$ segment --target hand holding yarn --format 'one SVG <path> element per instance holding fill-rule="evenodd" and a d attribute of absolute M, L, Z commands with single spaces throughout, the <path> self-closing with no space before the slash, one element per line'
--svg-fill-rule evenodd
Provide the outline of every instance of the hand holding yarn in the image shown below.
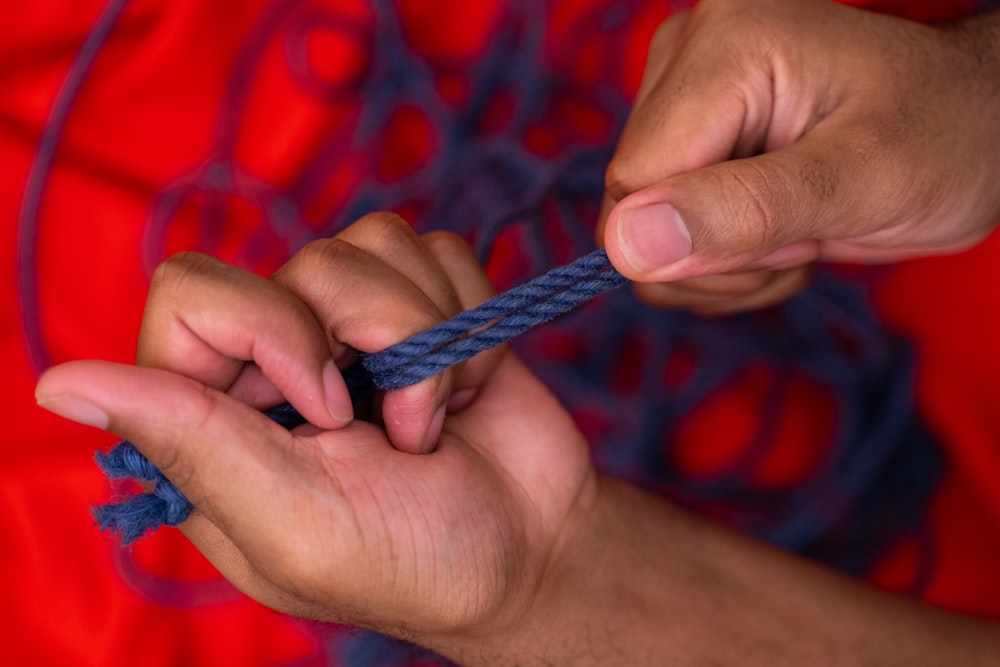
<path fill-rule="evenodd" d="M 198 508 L 179 528 L 225 577 L 258 601 L 294 615 L 363 626 L 420 644 L 462 664 L 642 664 L 676 659 L 717 664 L 771 664 L 784 658 L 807 664 L 817 655 L 852 655 L 873 636 L 891 638 L 872 645 L 879 662 L 906 664 L 947 653 L 959 644 L 980 655 L 995 655 L 995 628 L 987 623 L 952 618 L 875 591 L 685 514 L 638 489 L 593 472 L 583 438 L 564 409 L 525 367 L 502 349 L 468 361 L 450 382 L 474 393 L 458 402 L 453 394 L 432 453 L 421 455 L 394 446 L 386 429 L 346 417 L 343 388 L 324 371 L 329 359 L 344 360 L 345 339 L 362 346 L 370 334 L 395 340 L 443 316 L 439 299 L 450 292 L 464 309 L 485 298 L 490 288 L 467 247 L 450 234 L 416 238 L 392 218 L 376 217 L 348 230 L 345 237 L 307 247 L 269 282 L 194 254 L 165 266 L 147 312 L 139 356 L 160 368 L 79 361 L 53 368 L 38 382 L 38 402 L 65 416 L 114 431 L 134 443 Z M 287 430 L 256 409 L 288 398 L 312 423 Z M 325 285 L 328 302 L 300 287 Z M 278 334 L 302 347 L 276 347 Z M 364 301 L 367 308 L 351 309 L 350 300 Z"/>
<path fill-rule="evenodd" d="M 597 234 L 616 268 L 636 283 L 639 293 L 651 302 L 717 313 L 756 308 L 782 300 L 805 285 L 811 261 L 879 262 L 959 251 L 985 239 L 999 221 L 1000 128 L 992 111 L 1000 106 L 1000 72 L 994 52 L 1000 31 L 996 15 L 937 28 L 821 0 L 707 0 L 663 23 L 652 43 L 644 79 L 608 172 L 604 222 Z"/>
<path fill-rule="evenodd" d="M 296 615 L 426 636 L 522 617 L 575 503 L 595 484 L 584 441 L 556 399 L 502 347 L 479 355 L 450 373 L 386 395 L 380 410 L 386 428 L 351 418 L 349 398 L 329 363 L 346 361 L 352 349 L 381 348 L 486 299 L 492 288 L 467 247 L 456 236 L 437 234 L 418 238 L 399 220 L 379 214 L 362 220 L 335 239 L 307 246 L 269 281 L 200 255 L 184 255 L 160 269 L 148 303 L 139 346 L 139 368 L 89 360 L 52 368 L 39 383 L 40 400 L 58 411 L 70 403 L 91 405 L 90 413 L 62 411 L 130 439 L 198 508 L 180 528 L 229 580 L 265 604 Z M 288 432 L 255 409 L 288 399 L 311 422 Z M 408 418 L 432 429 L 433 453 L 421 456 L 423 431 L 401 422 Z M 435 406 L 445 406 L 449 416 L 434 424 Z"/>
<path fill-rule="evenodd" d="M 201 255 L 187 253 L 162 264 L 151 286 L 138 349 L 138 364 L 188 376 L 260 409 L 288 400 L 311 423 L 322 428 L 339 428 L 353 419 L 352 402 L 339 370 L 349 365 L 358 353 L 377 351 L 438 323 L 493 294 L 493 290 L 463 242 L 447 234 L 431 234 L 418 238 L 406 222 L 390 214 L 378 213 L 367 216 L 333 238 L 313 242 L 301 250 L 268 281 Z M 466 403 L 503 354 L 493 350 L 413 386 L 385 393 L 370 418 L 384 424 L 389 439 L 400 451 L 425 452 L 433 449 L 449 402 L 454 411 Z"/>

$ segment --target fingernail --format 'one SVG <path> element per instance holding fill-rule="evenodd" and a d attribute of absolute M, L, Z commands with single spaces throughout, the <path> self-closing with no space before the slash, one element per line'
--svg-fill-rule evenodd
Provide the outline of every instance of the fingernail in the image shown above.
<path fill-rule="evenodd" d="M 349 393 L 343 377 L 334 360 L 329 359 L 323 367 L 322 378 L 325 401 L 328 411 L 334 420 L 344 423 L 352 421 L 354 415 Z"/>
<path fill-rule="evenodd" d="M 59 395 L 57 396 L 36 397 L 37 404 L 41 407 L 60 416 L 78 423 L 102 429 L 106 429 L 109 423 L 109 418 L 106 412 L 91 402 L 74 395 Z"/>
<path fill-rule="evenodd" d="M 690 234 L 684 222 L 674 207 L 665 203 L 658 203 L 624 210 L 619 215 L 619 223 L 617 229 L 619 244 L 626 259 L 635 270 L 644 272 L 669 265 L 689 255 L 692 247 Z"/>
<path fill-rule="evenodd" d="M 440 437 L 442 431 L 446 410 L 446 405 L 442 405 L 437 409 L 428 426 L 421 449 L 421 453 L 427 453 L 432 452 Z"/>

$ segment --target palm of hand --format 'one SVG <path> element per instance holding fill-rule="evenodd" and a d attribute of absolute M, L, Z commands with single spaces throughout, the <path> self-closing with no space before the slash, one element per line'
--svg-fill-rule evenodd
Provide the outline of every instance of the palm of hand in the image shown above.
<path fill-rule="evenodd" d="M 435 453 L 415 456 L 393 449 L 380 428 L 357 420 L 339 431 L 320 431 L 309 425 L 296 432 L 284 464 L 262 490 L 271 495 L 263 516 L 246 515 L 246 525 L 224 528 L 245 562 L 220 566 L 237 584 L 265 603 L 294 613 L 402 631 L 429 632 L 474 626 L 483 619 L 513 618 L 527 602 L 573 506 L 594 478 L 583 439 L 561 406 L 518 361 L 509 355 L 467 409 L 447 419 Z M 191 536 L 205 550 L 205 541 Z"/>

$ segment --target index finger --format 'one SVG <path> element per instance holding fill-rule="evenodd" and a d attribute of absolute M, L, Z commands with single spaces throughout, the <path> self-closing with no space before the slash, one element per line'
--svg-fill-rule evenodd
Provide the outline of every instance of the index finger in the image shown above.
<path fill-rule="evenodd" d="M 137 354 L 138 364 L 175 372 L 226 392 L 243 373 L 248 361 L 256 362 L 269 382 L 311 422 L 323 428 L 339 428 L 354 417 L 347 390 L 334 364 L 330 346 L 319 323 L 303 302 L 271 281 L 199 253 L 181 253 L 164 262 L 157 270 L 149 291 Z"/>
<path fill-rule="evenodd" d="M 446 315 L 422 287 L 398 270 L 339 237 L 311 242 L 273 276 L 273 280 L 296 294 L 310 308 L 332 339 L 363 352 L 378 352 L 446 319 Z M 387 435 L 397 449 L 413 453 L 428 452 L 436 442 L 450 389 L 452 371 L 395 392 L 406 399 L 391 401 L 389 411 L 383 410 Z"/>

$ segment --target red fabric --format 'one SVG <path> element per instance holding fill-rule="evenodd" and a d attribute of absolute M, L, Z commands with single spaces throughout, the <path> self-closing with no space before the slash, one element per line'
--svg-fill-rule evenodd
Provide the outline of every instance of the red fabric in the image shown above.
<path fill-rule="evenodd" d="M 919 350 L 918 395 L 920 408 L 943 441 L 951 464 L 948 477 L 935 502 L 933 514 L 934 541 L 938 546 L 938 564 L 927 598 L 936 603 L 1000 618 L 1000 571 L 995 565 L 1000 548 L 1000 495 L 996 477 L 1000 471 L 1000 425 L 997 421 L 1000 399 L 995 388 L 1000 372 L 1000 352 L 996 345 L 1000 331 L 1000 313 L 988 305 L 1000 298 L 1000 285 L 994 276 L 1000 251 L 1000 237 L 996 233 L 982 245 L 960 255 L 909 262 L 900 267 L 878 292 L 882 312 L 889 325 L 915 342 Z"/>
<path fill-rule="evenodd" d="M 0 233 L 0 348 L 6 371 L 0 387 L 0 515 L 8 525 L 0 552 L 5 663 L 21 665 L 247 665 L 324 664 L 323 652 L 308 625 L 270 611 L 228 589 L 211 567 L 173 531 L 162 531 L 124 554 L 92 525 L 87 506 L 107 499 L 107 486 L 90 458 L 115 438 L 61 420 L 36 407 L 32 395 L 36 374 L 29 364 L 18 302 L 15 255 L 24 189 L 41 131 L 73 58 L 105 5 L 101 0 L 55 3 L 12 3 L 0 28 L 0 216 L 8 222 Z M 143 231 L 155 194 L 202 162 L 209 151 L 236 55 L 270 2 L 207 3 L 194 0 L 134 0 L 127 9 L 92 68 L 70 116 L 43 199 L 37 255 L 42 326 L 55 362 L 84 357 L 131 361 L 148 279 L 141 252 Z M 879 288 L 877 300 L 890 326 L 915 341 L 920 351 L 919 388 L 921 406 L 940 435 L 952 465 L 934 504 L 932 529 L 938 560 L 926 597 L 936 604 L 1000 618 L 1000 446 L 1000 394 L 995 390 L 1000 371 L 999 280 L 1000 240 L 994 239 L 958 257 L 906 263 Z M 281 185 L 321 148 L 316 140 L 359 110 L 349 102 L 327 107 L 303 92 L 280 62 L 273 47 L 254 75 L 238 131 L 239 162 L 255 177 Z M 409 39 L 443 67 L 477 50 L 500 5 L 494 2 L 421 2 L 399 3 Z M 575 53 L 560 52 L 558 38 L 573 16 L 605 0 L 557 0 L 552 13 L 550 56 L 584 85 L 597 76 L 609 48 L 623 58 L 620 84 L 628 91 L 637 87 L 649 34 L 664 17 L 663 2 L 648 0 L 628 44 L 610 46 L 599 38 Z M 433 150 L 413 128 L 421 121 L 403 118 L 384 130 L 398 150 L 378 164 L 383 178 L 404 174 Z M 811 463 L 794 445 L 795 433 L 829 419 L 822 397 L 805 392 L 806 402 L 815 406 L 807 421 L 784 425 L 785 453 L 759 472 L 762 480 L 780 481 Z M 329 81 L 347 81 L 364 67 L 369 54 L 321 35 L 309 45 L 316 62 L 338 63 L 319 73 Z M 221 256 L 234 259 L 259 222 L 246 202 L 230 201 Z M 317 220 L 366 175 L 346 164 L 315 198 L 312 220 Z M 907 580 L 913 563 L 905 545 L 873 573 L 873 580 L 890 589 Z M 754 406 L 754 377 L 749 377 L 742 401 L 720 406 L 709 428 L 739 427 L 739 415 Z M 180 207 L 169 248 L 189 246 L 200 222 L 194 205 Z M 910 2 L 913 17 L 940 21 L 943 6 L 958 16 L 962 3 Z M 560 119 L 547 119 L 537 129 L 539 152 L 560 146 Z M 341 0 L 336 6 L 362 24 L 372 18 L 362 0 Z M 441 76 L 442 89 L 456 105 L 464 102 L 462 77 Z M 281 262 L 288 248 L 277 242 L 273 251 L 248 268 L 265 272 Z M 878 3 L 881 11 L 897 11 L 907 3 Z M 576 109 L 580 127 L 589 127 L 586 110 Z M 689 466 L 712 466 L 711 454 Z M 161 579 L 181 582 L 165 589 Z"/>

